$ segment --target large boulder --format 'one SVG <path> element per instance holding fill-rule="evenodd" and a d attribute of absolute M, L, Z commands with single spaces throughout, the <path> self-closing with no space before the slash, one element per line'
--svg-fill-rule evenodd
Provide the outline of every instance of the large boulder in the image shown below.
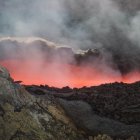
<path fill-rule="evenodd" d="M 140 125 L 126 125 L 122 123 L 121 122 L 106 118 L 107 117 L 101 117 L 94 112 L 89 104 L 83 101 L 68 101 L 63 99 L 59 99 L 59 102 L 64 109 L 68 115 L 69 116 L 70 116 L 77 126 L 78 127 L 84 130 L 90 135 L 98 135 L 99 133 L 104 134 L 108 134 L 109 136 L 122 138 L 126 138 L 132 136 L 139 137 L 140 139 Z"/>
<path fill-rule="evenodd" d="M 2 78 L 9 79 L 10 77 L 10 75 L 8 71 L 5 67 L 0 66 L 0 78 Z"/>

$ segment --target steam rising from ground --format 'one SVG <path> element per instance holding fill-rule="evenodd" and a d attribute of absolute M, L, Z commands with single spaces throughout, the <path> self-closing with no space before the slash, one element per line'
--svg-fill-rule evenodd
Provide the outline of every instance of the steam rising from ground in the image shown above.
<path fill-rule="evenodd" d="M 65 86 L 76 87 L 88 86 L 97 85 L 104 83 L 117 82 L 115 81 L 121 82 L 125 82 L 130 83 L 139 80 L 140 74 L 139 70 L 134 70 L 128 73 L 122 74 L 120 69 L 116 68 L 117 64 L 113 63 L 111 56 L 103 50 L 96 50 L 98 49 L 92 50 L 82 51 L 78 52 L 78 51 L 75 52 L 70 48 L 56 44 L 40 38 L 1 38 L 0 43 L 0 50 L 1 48 L 0 57 L 0 64 L 4 65 L 9 69 L 12 76 L 15 80 L 22 80 L 24 84 L 47 84 L 51 86 L 61 87 Z"/>
<path fill-rule="evenodd" d="M 0 0 L 0 34 L 1 38 L 0 43 L 0 57 L 1 63 L 5 65 L 10 69 L 12 74 L 16 79 L 20 79 L 29 84 L 40 83 L 45 84 L 49 83 L 53 86 L 63 86 L 67 85 L 72 86 L 77 86 L 90 85 L 118 81 L 122 81 L 131 82 L 139 80 L 140 62 L 140 23 L 139 25 L 140 17 L 140 2 L 136 0 L 131 1 L 127 0 L 67 0 L 23 0 L 6 0 L 4 1 Z M 5 36 L 14 36 L 19 37 L 38 36 L 42 38 L 5 38 Z M 74 53 L 71 49 L 58 44 L 64 44 L 73 49 Z M 83 50 L 78 54 L 79 49 Z M 94 50 L 86 51 L 90 48 Z M 56 44 L 51 42 L 57 42 Z"/>
<path fill-rule="evenodd" d="M 97 47 L 107 45 L 115 46 L 111 44 L 117 41 L 116 36 L 117 32 L 122 36 L 126 36 L 126 38 L 130 39 L 139 43 L 139 28 L 140 13 L 139 15 L 140 2 L 136 0 L 131 1 L 125 0 L 85 0 L 87 1 L 81 0 L 68 0 L 70 1 L 62 0 L 51 0 L 53 1 L 45 0 L 24 0 L 26 1 L 20 0 L 6 0 L 4 1 L 0 0 L 0 18 L 1 16 L 0 26 L 1 36 L 11 35 L 12 36 L 39 36 L 51 40 L 65 44 L 68 44 L 73 47 L 81 47 L 85 48 L 92 47 L 90 48 Z"/>

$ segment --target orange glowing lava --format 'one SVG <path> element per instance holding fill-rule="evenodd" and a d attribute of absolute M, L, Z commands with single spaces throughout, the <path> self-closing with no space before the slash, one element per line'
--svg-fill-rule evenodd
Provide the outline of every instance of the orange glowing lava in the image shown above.
<path fill-rule="evenodd" d="M 40 85 L 40 84 L 52 86 L 57 87 L 62 87 L 67 86 L 74 87 L 93 86 L 107 83 L 118 82 L 122 82 L 131 83 L 140 80 L 140 72 L 135 71 L 123 76 L 117 71 L 114 71 L 110 69 L 106 68 L 104 68 L 106 69 L 87 66 L 78 66 L 65 64 L 53 63 L 54 62 L 50 63 L 44 62 L 46 63 L 40 63 L 39 61 L 27 60 L 29 61 L 13 60 L 10 60 L 6 61 L 1 61 L 0 64 L 8 68 L 14 80 L 19 80 L 23 81 L 23 84 L 32 85 L 30 84 Z"/>

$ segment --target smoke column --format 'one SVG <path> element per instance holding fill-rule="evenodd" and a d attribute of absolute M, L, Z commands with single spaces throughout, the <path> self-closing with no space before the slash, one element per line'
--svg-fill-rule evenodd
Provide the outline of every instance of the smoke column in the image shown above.
<path fill-rule="evenodd" d="M 0 63 L 7 67 L 10 71 L 15 80 L 21 80 L 26 84 L 47 84 L 60 87 L 65 86 L 78 87 L 96 85 L 118 81 L 119 82 L 132 82 L 140 80 L 140 73 L 139 75 L 140 67 L 140 27 L 139 23 L 140 19 L 140 2 L 136 1 L 118 0 L 117 1 L 111 0 L 101 0 L 103 1 L 95 0 L 68 0 L 70 1 L 62 0 L 51 0 L 53 1 L 45 0 L 24 0 L 26 1 L 18 0 L 7 0 L 3 1 L 0 1 L 0 15 L 1 19 L 0 24 Z"/>

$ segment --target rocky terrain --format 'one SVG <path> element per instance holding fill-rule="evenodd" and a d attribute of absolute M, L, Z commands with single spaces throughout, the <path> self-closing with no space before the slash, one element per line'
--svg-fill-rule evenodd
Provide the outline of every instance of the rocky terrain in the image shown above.
<path fill-rule="evenodd" d="M 130 84 L 122 83 L 110 83 L 110 80 L 117 81 L 125 81 L 125 79 L 134 78 L 135 82 L 140 76 L 140 36 L 139 32 L 140 28 L 139 24 L 140 18 L 140 0 L 93 0 L 86 0 L 76 0 L 64 1 L 66 0 L 42 1 L 32 0 L 26 2 L 5 0 L 0 2 L 0 63 L 9 69 L 0 66 L 0 140 L 140 140 L 140 81 Z M 74 84 L 78 82 L 85 82 L 86 79 L 88 82 L 101 80 L 101 83 L 107 82 L 111 84 L 105 84 L 98 86 L 75 88 L 69 88 L 72 87 L 82 87 Z M 38 85 L 37 81 L 41 84 L 45 82 L 53 86 L 63 87 L 62 88 L 51 87 L 46 85 Z M 12 78 L 23 80 L 24 84 L 20 81 L 16 81 Z M 24 85 L 28 83 L 34 84 L 34 81 L 36 85 Z M 64 87 L 65 84 L 71 87 Z M 81 85 L 87 85 L 84 83 Z M 10 76 L 9 72 L 13 77 Z"/>
<path fill-rule="evenodd" d="M 46 98 L 37 97 L 33 96 L 26 91 L 24 87 L 19 85 L 18 83 L 14 83 L 14 82 L 10 77 L 8 71 L 4 68 L 0 67 L 0 139 L 3 140 L 56 140 L 63 140 L 67 139 L 71 140 L 84 139 L 82 132 L 78 131 L 75 126 L 68 117 L 67 118 L 64 112 L 61 108 L 55 101 L 53 96 L 51 95 L 46 96 Z"/>
<path fill-rule="evenodd" d="M 74 88 L 65 87 L 61 89 L 42 85 L 40 86 L 29 86 L 19 85 L 20 81 L 14 81 L 10 76 L 8 71 L 4 68 L 0 66 L 0 139 L 3 140 L 97 140 L 126 139 L 131 139 L 140 138 L 140 82 L 132 84 L 117 83 L 111 84 L 102 85 L 97 87 L 84 87 L 80 89 Z"/>

